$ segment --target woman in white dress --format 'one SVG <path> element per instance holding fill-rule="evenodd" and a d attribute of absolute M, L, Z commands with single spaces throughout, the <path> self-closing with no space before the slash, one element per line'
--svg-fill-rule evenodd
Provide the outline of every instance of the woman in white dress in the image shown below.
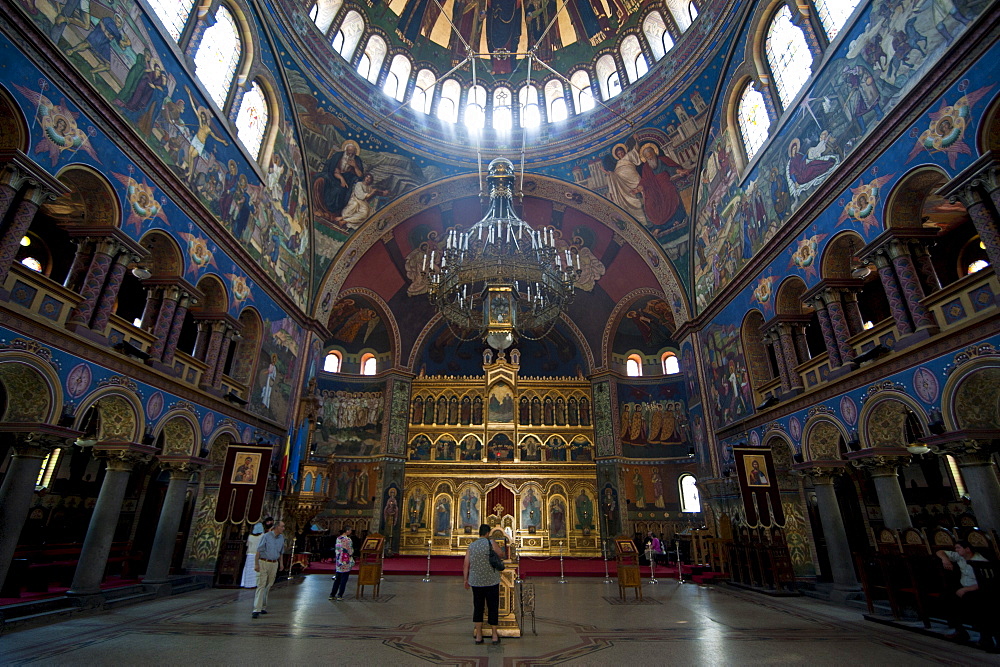
<path fill-rule="evenodd" d="M 247 551 L 245 565 L 242 576 L 241 586 L 245 588 L 256 588 L 257 584 L 257 573 L 255 570 L 255 561 L 258 545 L 262 537 L 264 531 L 262 522 L 254 525 L 251 533 L 247 539 Z"/>

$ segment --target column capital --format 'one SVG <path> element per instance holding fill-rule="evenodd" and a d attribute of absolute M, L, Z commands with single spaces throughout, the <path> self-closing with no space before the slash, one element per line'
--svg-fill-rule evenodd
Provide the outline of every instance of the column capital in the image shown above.
<path fill-rule="evenodd" d="M 846 472 L 847 466 L 846 461 L 826 460 L 821 461 L 807 461 L 803 463 L 794 465 L 791 469 L 794 473 L 812 478 L 815 484 L 832 484 L 834 478 Z"/>
<path fill-rule="evenodd" d="M 156 457 L 159 462 L 161 468 L 169 472 L 171 479 L 188 478 L 191 474 L 199 472 L 207 466 L 211 465 L 211 462 L 206 459 L 197 458 L 188 456 L 166 455 L 160 455 Z"/>
<path fill-rule="evenodd" d="M 94 447 L 94 456 L 107 460 L 107 468 L 111 471 L 130 471 L 139 465 L 149 462 L 155 453 L 156 449 L 150 446 L 126 442 L 98 442 Z"/>
<path fill-rule="evenodd" d="M 968 456 L 982 453 L 988 457 L 995 449 L 994 441 L 1000 440 L 1000 429 L 969 428 L 957 430 L 938 435 L 920 438 L 920 442 L 931 448 L 931 450 L 940 455 Z"/>
<path fill-rule="evenodd" d="M 35 204 L 41 204 L 47 199 L 54 199 L 69 192 L 69 188 L 26 154 L 18 150 L 0 150 L 0 182 L 18 190 L 25 185 L 33 190 L 28 196 Z"/>
<path fill-rule="evenodd" d="M 44 423 L 22 423 L 9 422 L 0 425 L 0 433 L 11 433 L 14 438 L 14 450 L 18 456 L 44 458 L 51 450 L 61 448 L 69 448 L 82 433 L 76 430 Z"/>
<path fill-rule="evenodd" d="M 937 194 L 948 199 L 951 203 L 961 203 L 967 208 L 985 202 L 993 192 L 1000 188 L 1000 154 L 991 150 L 984 154 L 938 190 Z"/>
<path fill-rule="evenodd" d="M 905 465 L 910 459 L 910 455 L 905 449 L 886 447 L 884 448 L 873 448 L 847 454 L 847 458 L 856 465 L 868 469 L 872 477 L 897 477 L 898 466 Z"/>

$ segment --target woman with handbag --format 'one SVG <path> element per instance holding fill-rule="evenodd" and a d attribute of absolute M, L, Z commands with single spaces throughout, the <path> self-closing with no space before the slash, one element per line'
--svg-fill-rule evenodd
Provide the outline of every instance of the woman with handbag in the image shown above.
<path fill-rule="evenodd" d="M 466 589 L 472 588 L 473 592 L 474 610 L 473 615 L 475 644 L 484 644 L 482 629 L 484 605 L 488 611 L 488 621 L 492 628 L 492 645 L 500 645 L 500 638 L 498 632 L 500 572 L 503 568 L 503 552 L 500 546 L 487 537 L 491 529 L 490 525 L 482 524 L 479 529 L 480 539 L 473 541 L 469 546 L 463 563 L 464 584 Z"/>
<path fill-rule="evenodd" d="M 334 600 L 343 600 L 343 596 L 350 573 L 354 565 L 353 552 L 353 543 L 351 539 L 352 528 L 348 527 L 342 530 L 336 541 L 335 552 L 336 573 L 333 579 L 333 587 L 330 594 L 329 599 Z"/>

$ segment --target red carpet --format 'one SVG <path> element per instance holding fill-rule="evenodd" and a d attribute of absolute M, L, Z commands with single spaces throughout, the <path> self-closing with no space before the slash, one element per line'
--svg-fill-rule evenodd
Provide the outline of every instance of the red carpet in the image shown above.
<path fill-rule="evenodd" d="M 599 558 L 563 558 L 562 571 L 565 577 L 601 577 L 605 576 L 604 561 Z M 418 556 L 396 556 L 383 560 L 383 573 L 388 574 L 417 575 L 424 576 L 427 571 L 427 558 Z M 536 558 L 522 557 L 520 561 L 520 574 L 522 578 L 539 577 L 558 577 L 560 573 L 560 561 L 558 557 Z M 464 556 L 431 556 L 431 576 L 461 576 Z M 683 569 L 685 578 L 700 582 L 708 582 L 719 577 L 718 573 L 704 572 L 705 568 L 694 568 L 684 564 Z M 307 574 L 333 574 L 335 566 L 331 563 L 313 562 L 306 571 Z M 677 578 L 676 566 L 657 566 L 655 576 L 659 578 Z M 608 574 L 612 577 L 616 576 L 616 561 L 608 561 Z M 641 571 L 644 578 L 649 577 L 649 566 L 642 566 Z"/>
<path fill-rule="evenodd" d="M 32 592 L 22 591 L 21 596 L 17 598 L 0 597 L 0 607 L 8 605 L 29 602 L 34 602 L 45 599 L 63 596 L 69 589 L 68 587 L 50 586 L 47 592 Z M 110 576 L 99 586 L 104 590 L 137 585 L 141 583 L 138 579 L 125 579 L 115 576 Z"/>

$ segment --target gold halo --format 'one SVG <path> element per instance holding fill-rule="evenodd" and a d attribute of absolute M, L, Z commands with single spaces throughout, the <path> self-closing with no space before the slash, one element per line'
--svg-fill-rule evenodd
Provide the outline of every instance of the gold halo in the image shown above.
<path fill-rule="evenodd" d="M 622 143 L 618 143 L 613 146 L 611 153 L 612 156 L 616 156 L 616 155 L 618 148 L 622 148 L 626 153 L 627 155 L 628 151 L 628 148 Z"/>
<path fill-rule="evenodd" d="M 356 141 L 348 139 L 343 142 L 341 146 L 341 151 L 346 151 L 347 146 L 352 145 L 354 146 L 357 154 L 360 155 L 360 146 Z"/>
<path fill-rule="evenodd" d="M 657 156 L 660 154 L 660 149 L 658 145 L 652 142 L 647 143 L 642 145 L 640 151 L 640 157 L 644 154 L 647 148 L 652 148 Z"/>

